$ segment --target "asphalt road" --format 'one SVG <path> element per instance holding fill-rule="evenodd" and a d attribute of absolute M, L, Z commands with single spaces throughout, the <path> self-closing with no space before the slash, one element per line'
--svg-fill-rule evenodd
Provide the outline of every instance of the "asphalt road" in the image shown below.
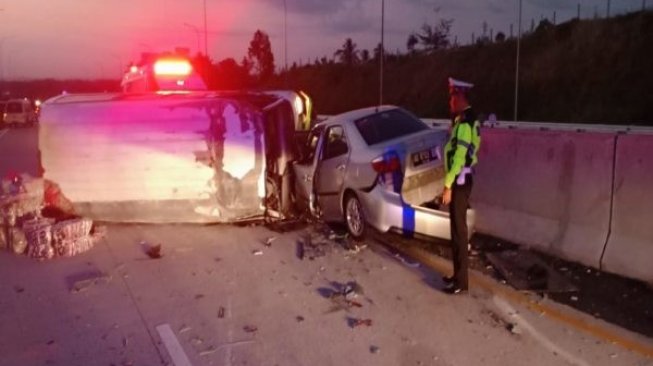
<path fill-rule="evenodd" d="M 533 296 L 537 308 L 519 299 L 532 297 L 528 294 L 515 295 L 490 277 L 475 272 L 470 294 L 452 297 L 441 292 L 441 276 L 448 262 L 439 258 L 420 258 L 422 265 L 386 248 L 390 237 L 378 237 L 368 240 L 359 252 L 350 251 L 324 236 L 320 226 L 308 226 L 281 234 L 261 226 L 139 225 L 111 225 L 106 237 L 90 251 L 72 258 L 59 258 L 42 262 L 0 251 L 0 365 L 443 365 L 653 365 L 653 340 L 546 299 Z M 37 173 L 36 128 L 0 132 L 0 172 L 3 176 L 9 171 Z M 353 302 L 347 302 L 337 295 L 343 284 L 352 281 L 358 284 Z M 305 253 L 303 260 L 297 256 L 297 243 L 310 235 L 318 250 Z M 144 253 L 148 246 L 161 245 L 162 258 L 153 260 Z M 566 323 L 546 314 L 561 314 Z"/>

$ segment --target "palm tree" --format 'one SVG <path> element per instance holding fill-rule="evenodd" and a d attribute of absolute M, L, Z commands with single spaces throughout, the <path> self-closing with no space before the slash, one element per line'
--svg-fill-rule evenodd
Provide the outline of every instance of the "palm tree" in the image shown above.
<path fill-rule="evenodd" d="M 333 55 L 338 58 L 340 62 L 350 66 L 359 62 L 360 61 L 359 56 L 359 51 L 356 49 L 357 45 L 350 39 L 352 38 L 347 38 L 341 49 L 338 49 Z"/>

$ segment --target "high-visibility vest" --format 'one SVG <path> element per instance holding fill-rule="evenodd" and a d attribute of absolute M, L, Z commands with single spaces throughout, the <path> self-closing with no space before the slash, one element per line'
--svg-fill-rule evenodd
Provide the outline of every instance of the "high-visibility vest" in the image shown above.
<path fill-rule="evenodd" d="M 480 135 L 480 124 L 470 106 L 455 118 L 453 126 L 449 140 L 445 147 L 445 164 L 447 172 L 445 178 L 445 187 L 450 188 L 453 186 L 454 182 L 458 180 L 459 184 L 465 180 L 464 175 L 471 174 L 471 168 L 478 163 L 478 159 L 477 154 L 480 147 L 481 140 Z M 461 174 L 463 174 L 462 179 L 459 179 Z"/>

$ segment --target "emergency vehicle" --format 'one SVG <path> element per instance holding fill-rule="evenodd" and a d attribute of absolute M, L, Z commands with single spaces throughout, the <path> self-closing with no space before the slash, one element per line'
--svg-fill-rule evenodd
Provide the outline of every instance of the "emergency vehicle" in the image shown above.
<path fill-rule="evenodd" d="M 230 222 L 254 219 L 287 217 L 292 213 L 290 165 L 297 159 L 296 130 L 310 128 L 310 97 L 290 91 L 261 92 L 257 91 L 209 91 L 187 57 L 173 54 L 149 56 L 128 69 L 122 80 L 122 93 L 64 94 L 43 102 L 39 132 L 40 160 L 44 178 L 58 186 L 65 197 L 73 203 L 76 213 L 100 220 L 126 222 Z"/>

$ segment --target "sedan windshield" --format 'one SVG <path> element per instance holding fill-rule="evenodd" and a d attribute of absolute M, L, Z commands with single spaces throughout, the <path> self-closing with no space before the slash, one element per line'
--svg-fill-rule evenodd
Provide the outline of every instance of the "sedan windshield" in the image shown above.
<path fill-rule="evenodd" d="M 396 138 L 412 134 L 429 128 L 426 124 L 414 116 L 402 109 L 395 109 L 378 113 L 359 119 L 354 122 L 358 130 L 365 141 L 368 145 L 372 145 L 384 142 Z"/>

